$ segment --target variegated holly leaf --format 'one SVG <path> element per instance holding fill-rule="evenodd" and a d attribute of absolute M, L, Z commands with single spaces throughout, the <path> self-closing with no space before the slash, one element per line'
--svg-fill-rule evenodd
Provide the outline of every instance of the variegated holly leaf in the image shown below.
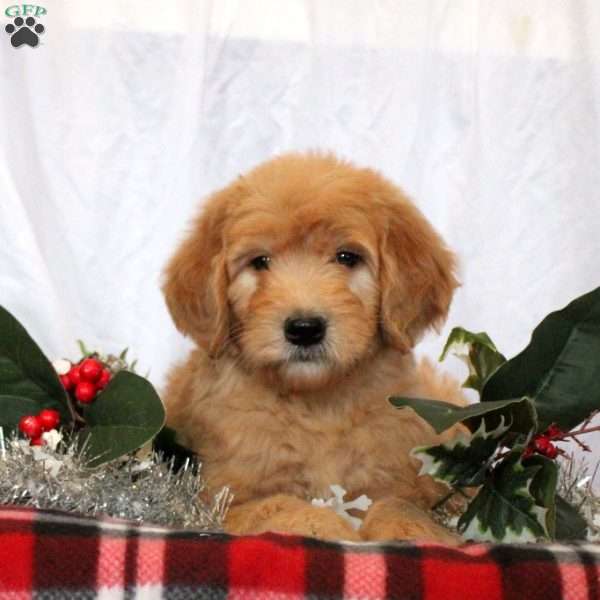
<path fill-rule="evenodd" d="M 501 423 L 501 417 L 505 416 L 506 421 L 511 420 L 511 430 L 522 433 L 527 433 L 537 427 L 535 408 L 529 398 L 521 398 L 482 403 L 477 403 L 462 407 L 438 400 L 400 397 L 390 397 L 389 401 L 397 408 L 409 407 L 432 426 L 436 432 L 440 433 L 459 422 L 464 422 L 472 431 L 478 429 L 482 419 L 486 421 L 486 428 L 491 429 L 495 428 Z"/>
<path fill-rule="evenodd" d="M 481 541 L 502 542 L 526 542 L 551 537 L 552 532 L 548 531 L 547 522 L 548 507 L 538 505 L 532 491 L 532 483 L 542 468 L 540 465 L 524 466 L 521 461 L 520 452 L 514 452 L 494 468 L 488 476 L 476 497 L 472 500 L 464 514 L 459 519 L 458 526 L 464 538 Z"/>
<path fill-rule="evenodd" d="M 541 467 L 531 483 L 531 492 L 535 499 L 537 504 L 548 508 L 546 520 L 548 530 L 557 541 L 586 539 L 587 523 L 575 507 L 556 493 L 559 474 L 559 466 L 556 461 L 549 459 L 538 454 L 536 454 L 523 461 L 526 466 L 537 465 Z"/>
<path fill-rule="evenodd" d="M 530 491 L 537 505 L 548 509 L 546 516 L 546 527 L 550 537 L 555 538 L 557 516 L 556 507 L 556 492 L 558 480 L 558 466 L 555 461 L 538 454 L 536 454 L 523 461 L 526 467 L 536 466 L 540 467 L 533 479 L 531 483 Z"/>
<path fill-rule="evenodd" d="M 488 379 L 507 359 L 499 352 L 486 332 L 474 333 L 460 327 L 455 327 L 450 334 L 439 360 L 443 361 L 449 353 L 453 354 L 467 365 L 469 372 L 469 376 L 463 384 L 464 388 L 472 388 L 480 393 Z"/>
<path fill-rule="evenodd" d="M 410 454 L 422 462 L 419 475 L 428 475 L 453 487 L 465 487 L 481 485 L 484 481 L 490 460 L 497 450 L 501 438 L 510 429 L 510 425 L 506 425 L 503 416 L 499 425 L 491 431 L 486 431 L 485 421 L 481 421 L 479 428 L 470 436 L 461 432 L 449 442 L 440 445 L 415 447 Z"/>

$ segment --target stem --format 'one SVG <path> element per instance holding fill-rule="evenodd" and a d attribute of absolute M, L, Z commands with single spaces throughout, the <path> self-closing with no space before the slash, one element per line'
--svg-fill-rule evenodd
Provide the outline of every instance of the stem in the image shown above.
<path fill-rule="evenodd" d="M 432 510 L 434 511 L 441 507 L 452 497 L 459 491 L 453 488 L 450 492 L 443 497 L 437 502 L 433 505 Z"/>
<path fill-rule="evenodd" d="M 66 393 L 67 399 L 67 405 L 74 425 L 78 423 L 85 423 L 85 420 L 77 412 L 74 407 L 69 392 Z"/>
<path fill-rule="evenodd" d="M 590 447 L 585 444 L 578 439 L 577 437 L 573 436 L 572 438 L 575 443 L 583 450 L 587 452 L 591 452 L 591 451 Z"/>
<path fill-rule="evenodd" d="M 600 426 L 590 427 L 592 428 L 586 428 L 585 426 L 578 430 L 572 431 L 566 434 L 561 438 L 559 439 L 566 439 L 566 438 L 584 434 L 600 431 Z"/>

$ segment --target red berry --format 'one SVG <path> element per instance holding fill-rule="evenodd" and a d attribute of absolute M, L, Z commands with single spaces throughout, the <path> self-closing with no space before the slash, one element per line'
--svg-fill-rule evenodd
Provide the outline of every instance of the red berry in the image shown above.
<path fill-rule="evenodd" d="M 95 383 L 100 377 L 102 373 L 103 368 L 102 364 L 97 360 L 93 358 L 86 358 L 80 363 L 79 368 L 80 375 L 82 380 L 88 382 Z"/>
<path fill-rule="evenodd" d="M 49 409 L 44 409 L 37 415 L 41 422 L 43 431 L 49 431 L 56 428 L 60 421 L 60 414 L 57 410 Z"/>
<path fill-rule="evenodd" d="M 101 390 L 105 388 L 108 384 L 110 381 L 112 376 L 111 372 L 107 369 L 106 368 L 102 370 L 102 373 L 100 377 L 96 383 L 96 386 Z"/>
<path fill-rule="evenodd" d="M 73 387 L 73 383 L 69 375 L 61 375 L 60 374 L 59 379 L 65 390 L 69 391 Z"/>
<path fill-rule="evenodd" d="M 80 403 L 86 404 L 90 403 L 94 400 L 96 393 L 96 386 L 92 383 L 86 381 L 82 381 L 75 387 L 75 396 Z"/>
<path fill-rule="evenodd" d="M 45 442 L 41 436 L 39 437 L 38 437 L 31 439 L 30 444 L 32 446 L 41 446 L 45 444 Z"/>
<path fill-rule="evenodd" d="M 533 442 L 533 446 L 537 452 L 552 459 L 556 457 L 558 453 L 558 450 L 546 435 L 542 435 L 536 437 Z"/>
<path fill-rule="evenodd" d="M 522 458 L 525 459 L 529 458 L 534 452 L 534 450 L 531 446 L 527 446 L 524 451 L 522 455 Z"/>
<path fill-rule="evenodd" d="M 71 369 L 67 375 L 72 383 L 72 387 L 76 386 L 80 383 L 81 379 L 81 373 L 80 375 L 79 365 L 74 365 Z"/>
<path fill-rule="evenodd" d="M 23 434 L 31 439 L 34 439 L 40 437 L 42 433 L 42 425 L 41 421 L 38 416 L 29 415 L 21 418 L 19 422 L 19 429 Z"/>
<path fill-rule="evenodd" d="M 547 436 L 551 439 L 559 438 L 560 437 L 564 436 L 564 432 L 559 428 L 557 424 L 551 424 L 548 428 L 545 434 Z"/>

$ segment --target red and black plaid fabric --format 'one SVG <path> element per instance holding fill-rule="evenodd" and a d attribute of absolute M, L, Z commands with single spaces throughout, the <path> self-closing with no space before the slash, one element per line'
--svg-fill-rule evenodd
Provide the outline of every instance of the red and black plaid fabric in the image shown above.
<path fill-rule="evenodd" d="M 236 537 L 130 524 L 13 507 L 0 508 L 0 599 L 79 597 L 203 599 L 325 599 L 470 600 L 600 600 L 600 547 L 591 544 L 569 545 L 468 545 L 459 549 L 420 543 L 370 544 L 338 544 L 297 537 L 270 534 L 253 537 Z"/>

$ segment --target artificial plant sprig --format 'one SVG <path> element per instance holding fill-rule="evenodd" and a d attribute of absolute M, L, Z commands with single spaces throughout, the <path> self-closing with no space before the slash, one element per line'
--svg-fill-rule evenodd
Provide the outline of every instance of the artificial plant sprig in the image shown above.
<path fill-rule="evenodd" d="M 524 541 L 542 538 L 565 539 L 575 534 L 582 535 L 581 519 L 573 507 L 556 493 L 558 468 L 553 459 L 562 452 L 554 443 L 572 439 L 583 448 L 588 448 L 577 437 L 600 429 L 588 426 L 592 417 L 600 408 L 600 287 L 576 299 L 563 309 L 550 314 L 535 328 L 529 345 L 513 359 L 506 360 L 486 333 L 474 333 L 462 328 L 454 328 L 446 344 L 441 359 L 453 352 L 467 363 L 469 375 L 463 385 L 479 392 L 481 402 L 465 407 L 459 407 L 435 400 L 391 397 L 394 407 L 411 407 L 439 433 L 460 422 L 467 426 L 472 435 L 463 435 L 446 444 L 414 449 L 413 454 L 423 462 L 421 472 L 447 484 L 453 490 L 476 486 L 478 490 L 459 520 L 459 529 L 467 538 L 492 541 Z"/>
<path fill-rule="evenodd" d="M 76 404 L 64 385 L 76 385 L 64 374 L 59 375 L 51 363 L 25 329 L 12 314 L 0 306 L 0 425 L 6 438 L 15 430 L 24 417 L 39 415 L 44 410 L 56 411 L 64 430 L 74 432 L 78 441 L 86 447 L 90 467 L 96 466 L 136 450 L 154 437 L 164 424 L 165 414 L 162 403 L 150 382 L 125 368 L 125 356 L 115 357 L 112 362 L 106 362 L 113 372 L 103 384 L 100 379 L 92 391 L 94 396 L 100 390 L 95 400 L 90 393 L 84 397 L 75 391 Z M 81 363 L 94 363 L 92 356 L 99 356 L 82 347 L 85 358 Z M 60 360 L 72 367 L 73 376 L 79 377 L 80 365 L 71 365 L 69 361 Z"/>

